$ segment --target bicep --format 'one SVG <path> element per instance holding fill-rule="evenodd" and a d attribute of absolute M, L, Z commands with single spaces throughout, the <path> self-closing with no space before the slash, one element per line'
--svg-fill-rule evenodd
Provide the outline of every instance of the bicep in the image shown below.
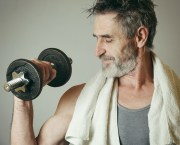
<path fill-rule="evenodd" d="M 70 121 L 71 120 L 69 116 L 59 115 L 60 116 L 56 115 L 55 115 L 50 118 L 50 119 L 46 121 L 40 130 L 40 132 L 37 138 L 38 145 L 59 145 L 60 143 L 66 141 L 64 140 L 66 132 L 68 128 Z"/>
<path fill-rule="evenodd" d="M 76 102 L 79 95 L 84 86 L 84 84 L 82 84 L 77 86 L 76 86 L 69 89 L 61 98 L 57 107 L 55 114 L 47 121 L 45 123 L 42 127 L 39 134 L 37 138 L 38 145 L 54 145 L 65 144 L 65 136 L 71 120 L 72 118 Z"/>

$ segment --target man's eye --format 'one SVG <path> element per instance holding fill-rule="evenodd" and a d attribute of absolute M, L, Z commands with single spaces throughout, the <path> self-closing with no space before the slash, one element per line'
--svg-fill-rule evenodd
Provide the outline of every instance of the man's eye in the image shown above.
<path fill-rule="evenodd" d="M 112 42 L 112 38 L 107 38 L 106 41 L 108 43 Z"/>

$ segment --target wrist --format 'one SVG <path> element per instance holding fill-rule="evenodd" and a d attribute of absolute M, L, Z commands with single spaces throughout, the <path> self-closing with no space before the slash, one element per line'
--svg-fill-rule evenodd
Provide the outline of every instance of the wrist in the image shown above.
<path fill-rule="evenodd" d="M 32 110 L 32 101 L 26 101 L 22 100 L 15 96 L 14 97 L 14 109 L 17 110 L 21 111 L 29 109 Z"/>

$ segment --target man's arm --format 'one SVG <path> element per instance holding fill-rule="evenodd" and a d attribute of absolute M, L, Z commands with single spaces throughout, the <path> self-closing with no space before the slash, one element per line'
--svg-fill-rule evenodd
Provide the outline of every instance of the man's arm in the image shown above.
<path fill-rule="evenodd" d="M 36 145 L 36 143 L 33 128 L 33 108 L 32 101 L 23 101 L 16 97 L 14 97 L 14 107 L 12 123 L 11 134 L 11 144 L 14 145 Z"/>
<path fill-rule="evenodd" d="M 84 86 L 84 84 L 80 84 L 82 85 L 78 85 L 71 88 L 67 91 L 65 93 L 61 98 L 58 105 L 54 115 L 43 125 L 37 138 L 38 144 L 39 145 L 66 145 L 67 143 L 65 140 L 65 135 L 69 126 L 69 124 L 72 118 L 74 111 L 75 105 L 80 93 Z"/>
<path fill-rule="evenodd" d="M 44 123 L 37 138 L 35 140 L 35 137 L 33 129 L 33 109 L 32 102 L 30 101 L 23 101 L 15 97 L 14 100 L 14 112 L 12 124 L 11 137 L 11 144 L 14 145 L 36 145 L 36 141 L 38 145 L 66 145 L 67 143 L 64 139 L 70 122 L 73 114 L 76 101 L 81 91 L 84 86 L 84 84 L 70 88 L 63 96 L 62 96 L 59 102 L 58 106 L 54 115 Z"/>
<path fill-rule="evenodd" d="M 11 144 L 14 145 L 33 145 L 37 144 L 36 142 L 34 133 L 33 128 L 33 108 L 32 101 L 24 101 L 16 97 L 14 97 L 14 106 L 12 123 L 11 134 Z M 52 68 L 49 62 L 42 61 L 36 60 L 35 59 L 31 61 L 40 69 L 38 70 L 42 72 L 43 84 L 43 86 L 47 84 L 52 80 L 54 79 L 56 75 L 56 71 Z M 45 72 L 47 73 L 44 73 Z"/>

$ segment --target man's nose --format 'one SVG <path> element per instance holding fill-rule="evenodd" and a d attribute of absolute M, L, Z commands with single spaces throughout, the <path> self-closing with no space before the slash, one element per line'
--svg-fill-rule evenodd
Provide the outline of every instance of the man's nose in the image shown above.
<path fill-rule="evenodd" d="M 99 57 L 106 52 L 105 46 L 104 46 L 102 41 L 97 41 L 96 46 L 96 56 Z"/>

